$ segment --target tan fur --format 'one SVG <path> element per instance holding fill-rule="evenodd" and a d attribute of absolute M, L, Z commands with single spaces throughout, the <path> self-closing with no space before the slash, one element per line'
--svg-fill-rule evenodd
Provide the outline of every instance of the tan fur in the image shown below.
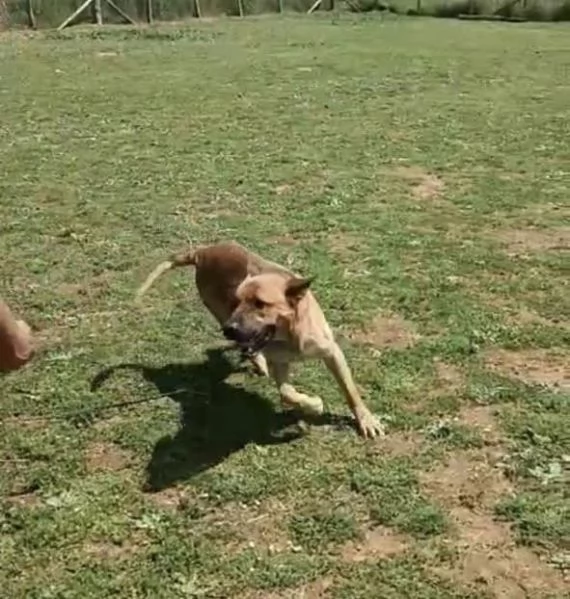
<path fill-rule="evenodd" d="M 262 272 L 276 272 L 289 273 L 289 271 L 277 264 L 264 259 L 235 242 L 223 242 L 184 250 L 172 255 L 169 259 L 159 264 L 149 275 L 136 294 L 136 300 L 139 304 L 144 295 L 160 276 L 169 271 L 184 266 L 195 266 L 195 281 L 200 298 L 206 307 L 221 326 L 228 320 L 237 305 L 236 290 L 240 283 L 249 275 L 256 275 Z M 249 358 L 261 374 L 268 375 L 267 365 L 261 352 Z"/>
<path fill-rule="evenodd" d="M 275 327 L 276 334 L 262 349 L 250 358 L 259 370 L 272 376 L 278 388 L 282 401 L 286 406 L 298 408 L 305 412 L 318 415 L 324 411 L 321 397 L 312 397 L 297 391 L 289 381 L 290 365 L 296 360 L 308 358 L 322 359 L 337 381 L 356 420 L 360 432 L 367 438 L 383 433 L 381 425 L 364 404 L 353 380 L 351 372 L 317 301 L 309 289 L 310 281 L 297 276 L 284 267 L 264 259 L 234 242 L 199 247 L 176 254 L 155 268 L 136 294 L 138 300 L 163 273 L 181 266 L 190 265 L 195 266 L 195 280 L 201 300 L 222 326 L 234 320 L 247 330 L 262 331 L 267 325 Z"/>
<path fill-rule="evenodd" d="M 312 414 L 320 414 L 323 410 L 323 403 L 320 397 L 311 396 L 298 392 L 289 381 L 291 363 L 300 359 L 322 359 L 337 382 L 355 418 L 361 434 L 366 437 L 373 437 L 384 432 L 382 426 L 365 405 L 354 382 L 342 350 L 336 342 L 332 331 L 315 297 L 309 289 L 311 281 L 283 273 L 265 273 L 244 279 L 236 292 L 239 303 L 230 320 L 248 334 L 254 335 L 275 326 L 275 334 L 263 348 L 269 371 L 277 386 L 283 403 L 288 406 L 295 407 Z"/>

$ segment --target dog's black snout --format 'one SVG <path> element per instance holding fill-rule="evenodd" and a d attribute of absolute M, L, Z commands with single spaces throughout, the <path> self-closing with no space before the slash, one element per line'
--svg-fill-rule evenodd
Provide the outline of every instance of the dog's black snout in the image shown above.
<path fill-rule="evenodd" d="M 228 323 L 222 327 L 222 331 L 224 336 L 229 340 L 233 341 L 237 341 L 239 336 L 239 331 L 238 327 L 236 323 Z"/>

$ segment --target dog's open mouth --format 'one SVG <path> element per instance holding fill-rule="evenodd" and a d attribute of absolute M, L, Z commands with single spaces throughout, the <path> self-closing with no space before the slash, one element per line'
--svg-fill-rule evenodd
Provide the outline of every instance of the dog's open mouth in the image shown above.
<path fill-rule="evenodd" d="M 273 338 L 275 334 L 275 326 L 267 326 L 261 331 L 249 339 L 247 342 L 240 344 L 242 350 L 246 356 L 251 356 L 265 347 Z"/>

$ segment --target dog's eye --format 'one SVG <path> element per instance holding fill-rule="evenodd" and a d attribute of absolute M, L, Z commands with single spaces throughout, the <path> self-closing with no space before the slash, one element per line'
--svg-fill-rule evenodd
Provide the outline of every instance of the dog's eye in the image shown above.
<path fill-rule="evenodd" d="M 254 301 L 254 305 L 256 309 L 263 309 L 267 304 L 261 300 L 257 298 Z"/>

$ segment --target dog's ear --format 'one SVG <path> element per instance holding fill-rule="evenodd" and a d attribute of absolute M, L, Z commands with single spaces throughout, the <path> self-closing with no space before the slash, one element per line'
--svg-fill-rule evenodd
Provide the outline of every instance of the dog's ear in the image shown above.
<path fill-rule="evenodd" d="M 309 278 L 291 277 L 287 282 L 285 293 L 287 300 L 292 303 L 296 303 L 300 301 L 305 295 L 313 281 L 314 277 Z"/>

